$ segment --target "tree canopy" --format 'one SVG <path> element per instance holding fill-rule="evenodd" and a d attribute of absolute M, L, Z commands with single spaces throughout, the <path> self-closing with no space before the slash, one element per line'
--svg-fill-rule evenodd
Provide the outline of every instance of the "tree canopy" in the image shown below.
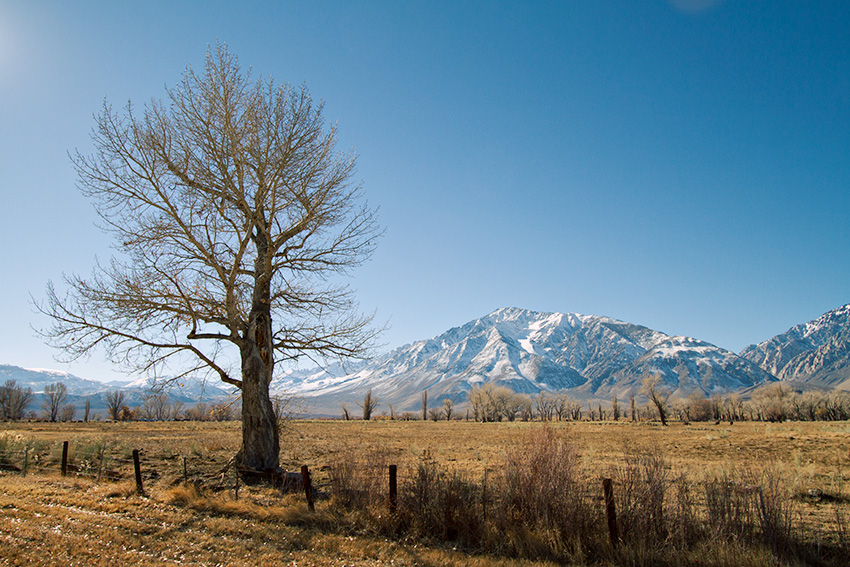
<path fill-rule="evenodd" d="M 92 133 L 93 155 L 73 154 L 80 191 L 93 201 L 105 231 L 111 234 L 119 254 L 107 264 L 98 263 L 89 277 L 65 276 L 62 292 L 49 282 L 46 302 L 39 306 L 54 322 L 43 334 L 70 359 L 88 354 L 96 346 L 103 347 L 110 359 L 134 371 L 177 377 L 207 371 L 242 390 L 243 442 L 237 461 L 248 468 L 277 468 L 279 444 L 268 391 L 276 362 L 307 356 L 322 358 L 364 356 L 376 336 L 371 316 L 361 314 L 351 289 L 337 278 L 370 257 L 380 233 L 376 211 L 364 203 L 362 187 L 353 181 L 357 156 L 337 151 L 337 128 L 324 126 L 322 103 L 314 103 L 306 87 L 294 88 L 242 72 L 236 57 L 221 45 L 208 50 L 203 74 L 188 67 L 178 87 L 166 89 L 167 101 L 152 100 L 139 114 L 129 102 L 120 113 L 105 101 Z"/>

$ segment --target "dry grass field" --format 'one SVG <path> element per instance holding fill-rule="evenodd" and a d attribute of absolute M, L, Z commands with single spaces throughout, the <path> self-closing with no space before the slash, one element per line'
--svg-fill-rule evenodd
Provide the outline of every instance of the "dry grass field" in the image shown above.
<path fill-rule="evenodd" d="M 359 476 L 367 465 L 399 464 L 400 483 L 422 474 L 422 462 L 462 475 L 471 487 L 485 484 L 485 474 L 496 479 L 509 460 L 521 460 L 544 424 L 519 422 L 505 423 L 390 421 L 293 421 L 282 438 L 282 466 L 296 472 L 304 463 L 313 471 L 318 493 L 315 513 L 308 510 L 302 493 L 285 495 L 265 486 L 238 487 L 227 465 L 240 443 L 240 424 L 201 422 L 51 424 L 43 423 L 9 423 L 0 425 L 0 450 L 10 455 L 27 446 L 27 459 L 41 451 L 42 459 L 29 461 L 26 477 L 19 466 L 0 474 L 0 565 L 19 565 L 537 565 L 565 563 L 564 557 L 591 557 L 594 565 L 653 565 L 653 553 L 608 550 L 589 555 L 573 550 L 553 558 L 528 544 L 472 549 L 409 531 L 397 537 L 388 528 L 385 506 L 376 503 L 366 512 L 334 506 L 332 476 L 344 470 Z M 795 542 L 805 542 L 811 553 L 782 558 L 779 564 L 850 565 L 847 526 L 850 514 L 850 422 L 675 424 L 663 428 L 654 423 L 566 422 L 544 426 L 571 447 L 583 481 L 598 498 L 601 516 L 601 478 L 615 477 L 615 490 L 622 490 L 623 467 L 638 455 L 662 456 L 665 479 L 687 477 L 695 487 L 716 478 L 755 478 L 765 470 L 781 483 L 781 495 L 794 505 L 787 508 Z M 777 565 L 767 546 L 746 551 L 722 546 L 679 556 L 668 564 L 721 565 Z M 107 455 L 103 469 L 119 469 L 134 448 L 141 450 L 146 496 L 136 495 L 132 472 L 124 472 L 121 480 L 97 480 L 90 461 L 102 448 Z M 62 442 L 67 440 L 80 472 L 61 477 L 58 464 Z M 191 484 L 184 486 L 184 462 Z M 522 558 L 542 557 L 550 562 Z"/>

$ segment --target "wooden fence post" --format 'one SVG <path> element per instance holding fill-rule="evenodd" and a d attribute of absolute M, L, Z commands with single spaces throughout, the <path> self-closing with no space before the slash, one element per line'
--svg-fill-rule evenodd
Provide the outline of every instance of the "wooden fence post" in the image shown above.
<path fill-rule="evenodd" d="M 314 511 L 314 506 L 312 488 L 311 482 L 310 475 L 307 465 L 301 465 L 301 472 L 308 508 L 312 511 Z"/>
<path fill-rule="evenodd" d="M 619 538 L 617 525 L 615 505 L 613 493 L 613 486 L 612 479 L 606 477 L 603 481 L 603 490 L 606 509 L 607 521 L 610 540 L 613 547 L 616 548 L 619 542 Z"/>
<path fill-rule="evenodd" d="M 395 514 L 397 506 L 397 465 L 389 465 L 389 498 L 390 512 Z"/>
<path fill-rule="evenodd" d="M 141 495 L 144 495 L 141 472 L 139 454 L 139 450 L 135 449 L 133 451 L 133 459 L 135 478 L 137 493 Z"/>
<path fill-rule="evenodd" d="M 187 458 L 184 454 L 183 459 L 183 478 L 184 486 L 188 486 L 187 462 Z"/>
<path fill-rule="evenodd" d="M 28 466 L 28 457 L 29 449 L 27 446 L 25 449 L 24 461 L 22 475 L 26 477 Z"/>
<path fill-rule="evenodd" d="M 63 477 L 67 475 L 67 466 L 69 442 L 64 440 L 63 445 L 61 468 L 61 474 Z"/>

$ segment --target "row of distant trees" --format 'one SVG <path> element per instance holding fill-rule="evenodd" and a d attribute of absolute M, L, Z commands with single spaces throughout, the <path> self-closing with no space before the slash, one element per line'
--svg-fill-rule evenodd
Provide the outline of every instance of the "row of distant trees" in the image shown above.
<path fill-rule="evenodd" d="M 106 393 L 106 418 L 115 421 L 132 421 L 136 420 L 151 421 L 185 420 L 204 421 L 226 421 L 238 419 L 240 415 L 239 406 L 228 401 L 222 401 L 215 403 L 200 403 L 187 407 L 182 401 L 170 399 L 169 395 L 164 392 L 152 393 L 145 397 L 142 403 L 132 408 L 128 405 L 126 393 L 119 390 Z M 7 421 L 15 421 L 25 419 L 42 419 L 53 422 L 73 421 L 77 418 L 78 408 L 68 402 L 68 391 L 64 384 L 58 382 L 45 387 L 40 413 L 26 411 L 27 406 L 32 402 L 35 396 L 31 388 L 21 386 L 14 380 L 7 380 L 0 388 L 0 419 Z M 93 414 L 91 410 L 91 400 L 87 398 L 84 401 L 82 420 L 87 421 L 104 419 L 101 414 Z M 275 404 L 283 413 L 285 403 L 282 399 Z"/>
<path fill-rule="evenodd" d="M 601 402 L 582 403 L 563 391 L 541 392 L 535 396 L 517 393 L 506 387 L 488 384 L 472 388 L 468 393 L 466 406 L 459 408 L 451 399 L 445 398 L 435 407 L 428 408 L 427 392 L 423 392 L 421 412 L 396 412 L 393 405 L 389 403 L 389 412 L 382 412 L 381 418 L 408 420 L 413 419 L 449 420 L 461 419 L 489 422 L 522 420 L 527 421 L 627 420 L 638 421 L 659 419 L 665 426 L 670 418 L 685 422 L 696 421 L 783 421 L 850 420 L 850 392 L 836 390 L 795 392 L 785 384 L 775 383 L 759 389 L 747 401 L 737 394 L 705 396 L 698 392 L 685 397 L 674 397 L 658 375 L 646 376 L 637 393 L 631 392 L 625 401 L 613 396 L 609 405 Z M 362 410 L 362 419 L 371 420 L 380 403 L 370 389 L 358 405 Z M 349 405 L 344 402 L 341 406 L 343 419 L 353 419 L 353 414 Z"/>

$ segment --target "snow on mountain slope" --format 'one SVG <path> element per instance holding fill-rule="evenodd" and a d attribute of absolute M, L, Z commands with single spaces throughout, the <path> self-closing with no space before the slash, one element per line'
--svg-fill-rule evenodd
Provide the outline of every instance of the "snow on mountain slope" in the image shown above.
<path fill-rule="evenodd" d="M 741 356 L 753 362 L 782 380 L 791 380 L 834 388 L 850 389 L 850 304 L 833 310 L 809 322 L 798 325 L 779 335 L 761 343 L 749 346 L 741 352 Z"/>
<path fill-rule="evenodd" d="M 676 396 L 684 397 L 694 392 L 706 395 L 723 394 L 777 380 L 773 376 L 749 361 L 742 358 L 734 353 L 700 340 L 676 335 L 660 342 L 626 367 L 600 382 L 594 391 L 597 395 L 603 394 L 624 396 L 630 392 L 639 392 L 644 376 L 655 374 L 661 375 L 665 385 Z"/>
<path fill-rule="evenodd" d="M 341 402 L 354 403 L 370 388 L 379 399 L 399 410 L 413 410 L 421 407 L 421 392 L 426 389 L 432 404 L 445 397 L 458 401 L 464 400 L 470 388 L 487 383 L 506 386 L 517 392 L 532 394 L 542 391 L 567 390 L 578 398 L 585 399 L 639 390 L 640 382 L 647 373 L 658 372 L 678 391 L 688 393 L 697 390 L 707 393 L 726 392 L 771 380 L 767 373 L 733 353 L 694 339 L 674 337 L 640 326 L 609 318 L 575 314 L 543 313 L 514 308 L 505 308 L 447 331 L 439 336 L 399 348 L 367 364 L 350 374 L 321 372 L 299 377 L 292 375 L 279 380 L 279 386 L 310 398 L 327 411 L 335 412 Z"/>
<path fill-rule="evenodd" d="M 161 378 L 156 379 L 145 376 L 132 381 L 119 388 L 125 390 L 138 390 L 147 394 L 163 392 L 167 393 L 170 398 L 187 403 L 202 401 L 216 400 L 227 397 L 235 393 L 236 388 L 218 380 L 189 377 L 179 379 Z"/>
<path fill-rule="evenodd" d="M 95 393 L 104 389 L 104 383 L 80 378 L 67 372 L 47 369 L 29 369 L 8 365 L 0 365 L 0 384 L 13 379 L 20 387 L 30 387 L 35 394 L 43 392 L 45 386 L 58 382 L 64 383 L 70 395 L 85 395 Z"/>

